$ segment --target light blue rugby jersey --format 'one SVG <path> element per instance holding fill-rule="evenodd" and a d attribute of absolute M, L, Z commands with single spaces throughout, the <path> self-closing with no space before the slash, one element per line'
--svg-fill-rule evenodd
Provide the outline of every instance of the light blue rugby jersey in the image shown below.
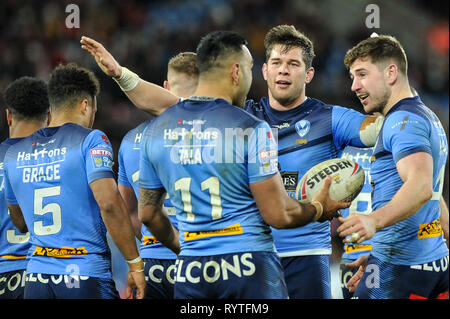
<path fill-rule="evenodd" d="M 5 183 L 4 179 L 3 166 L 5 154 L 8 148 L 22 139 L 23 138 L 9 138 L 0 144 L 0 273 L 3 273 L 12 271 L 25 269 L 28 261 L 26 258 L 29 248 L 30 250 L 29 237 L 29 233 L 23 233 L 19 232 L 12 222 L 8 210 L 8 206 L 5 197 Z"/>
<path fill-rule="evenodd" d="M 199 256 L 252 251 L 274 251 L 273 240 L 269 226 L 263 221 L 251 193 L 249 184 L 264 180 L 277 174 L 276 142 L 269 126 L 264 122 L 222 99 L 199 97 L 192 97 L 175 105 L 156 118 L 145 130 L 141 154 L 140 175 L 140 187 L 150 189 L 165 187 L 176 210 L 180 234 L 181 256 Z"/>
<path fill-rule="evenodd" d="M 118 183 L 125 186 L 132 187 L 137 199 L 139 195 L 139 167 L 141 143 L 144 129 L 153 120 L 148 120 L 128 132 L 123 139 L 119 151 L 118 158 L 119 164 L 118 179 Z M 154 236 L 150 233 L 145 225 L 142 225 L 141 230 L 142 238 L 140 248 L 140 255 L 144 258 L 169 259 L 176 259 L 176 254 L 156 240 Z M 164 201 L 164 207 L 167 212 L 172 223 L 177 228 L 177 223 L 175 209 L 168 198 Z"/>
<path fill-rule="evenodd" d="M 332 158 L 337 158 L 339 151 L 348 145 L 359 147 L 368 147 L 360 141 L 359 130 L 365 116 L 357 111 L 337 106 L 328 105 L 316 99 L 308 97 L 301 105 L 293 109 L 285 111 L 279 111 L 270 107 L 268 98 L 262 98 L 258 104 L 252 100 L 247 101 L 246 110 L 257 117 L 267 122 L 278 136 L 278 144 L 279 166 L 287 193 L 295 199 L 295 191 L 298 182 L 305 173 L 316 164 Z M 330 222 L 321 223 L 315 222 L 298 228 L 286 229 L 272 229 L 276 247 L 280 257 L 303 255 L 331 254 Z"/>
<path fill-rule="evenodd" d="M 376 232 L 373 238 L 373 255 L 384 262 L 401 265 L 412 265 L 430 262 L 448 255 L 448 249 L 445 242 L 439 220 L 440 214 L 440 200 L 444 181 L 445 169 L 448 153 L 448 144 L 445 132 L 437 116 L 427 107 L 423 103 L 419 97 L 401 99 L 386 115 L 385 120 L 374 149 L 370 172 L 373 185 L 372 207 L 374 211 L 388 203 L 396 193 L 403 183 L 396 169 L 396 163 L 401 159 L 416 152 L 428 152 L 433 158 L 433 180 L 434 190 L 433 197 L 418 211 L 412 216 L 407 219 Z"/>
<path fill-rule="evenodd" d="M 101 217 L 100 210 L 89 185 L 93 181 L 103 178 L 114 178 L 113 167 L 113 153 L 110 142 L 104 133 L 98 130 L 91 130 L 72 123 L 68 123 L 63 126 L 44 128 L 10 147 L 6 153 L 4 165 L 5 173 L 6 198 L 10 205 L 20 204 L 30 235 L 30 241 L 32 245 L 30 260 L 27 267 L 27 273 L 66 274 L 76 274 L 95 277 L 111 278 L 111 269 L 110 252 L 106 237 L 106 228 Z"/>
<path fill-rule="evenodd" d="M 354 161 L 362 166 L 365 172 L 365 183 L 360 193 L 352 202 L 349 208 L 339 210 L 343 218 L 348 217 L 349 213 L 353 213 L 368 214 L 372 212 L 371 194 L 372 190 L 369 177 L 370 167 L 370 159 L 374 148 L 359 148 L 348 146 L 343 151 L 340 157 Z M 372 240 L 370 239 L 357 244 L 345 243 L 344 248 L 344 252 L 341 259 L 346 259 L 355 260 L 361 256 L 370 253 Z"/>

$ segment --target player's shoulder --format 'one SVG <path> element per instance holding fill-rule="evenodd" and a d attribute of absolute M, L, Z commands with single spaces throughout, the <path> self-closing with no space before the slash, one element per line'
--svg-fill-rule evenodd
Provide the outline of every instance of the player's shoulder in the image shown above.
<path fill-rule="evenodd" d="M 192 109 L 189 105 L 194 105 L 197 103 L 206 103 L 205 107 L 213 110 L 214 118 L 220 117 L 220 122 L 225 124 L 229 121 L 233 123 L 233 126 L 240 127 L 255 127 L 264 121 L 240 107 L 236 106 L 221 98 L 199 97 L 191 97 L 181 101 L 168 109 L 155 119 L 155 120 L 150 126 L 156 126 L 160 123 L 164 123 L 167 119 L 172 120 L 175 118 L 178 123 L 182 123 L 183 119 L 182 118 L 183 112 L 187 109 Z"/>
<path fill-rule="evenodd" d="M 416 97 L 406 98 L 401 100 L 396 104 L 392 107 L 386 115 L 386 121 L 392 121 L 392 119 L 396 119 L 402 116 L 404 117 L 406 116 L 414 118 L 421 118 L 425 121 L 435 121 L 436 117 L 435 113 L 423 103 L 419 96 L 414 96 Z"/>
<path fill-rule="evenodd" d="M 85 136 L 91 134 L 96 129 L 89 128 L 79 125 L 75 123 L 67 123 L 63 125 L 59 128 L 59 130 L 61 135 L 70 134 L 74 134 L 75 136 L 79 135 L 80 136 Z M 52 128 L 46 128 L 42 130 L 47 130 Z"/>
<path fill-rule="evenodd" d="M 6 157 L 7 152 L 9 151 L 11 147 L 22 141 L 25 138 L 9 138 L 5 140 L 0 144 L 0 160 L 2 163 L 2 167 L 3 165 L 3 163 Z M 0 169 L 2 169 L 1 166 Z"/>
<path fill-rule="evenodd" d="M 133 128 L 126 132 L 122 140 L 122 144 L 127 142 L 131 142 L 134 143 L 135 138 L 136 140 L 136 135 L 143 133 L 145 129 L 154 119 L 155 118 L 153 118 L 139 124 L 139 125 Z"/>
<path fill-rule="evenodd" d="M 11 146 L 22 140 L 24 138 L 8 138 L 6 139 L 0 143 L 0 157 L 3 157 L 6 152 L 9 148 Z"/>
<path fill-rule="evenodd" d="M 424 125 L 428 126 L 432 124 L 437 118 L 435 114 L 417 97 L 407 98 L 400 101 L 390 109 L 385 118 L 384 122 L 383 131 L 387 130 L 393 132 L 397 128 L 402 131 L 407 127 L 411 125 Z"/>
<path fill-rule="evenodd" d="M 255 115 L 253 112 L 249 112 L 247 109 L 247 101 L 246 104 L 245 109 L 240 107 L 235 106 L 230 104 L 226 107 L 227 112 L 230 114 L 230 118 L 232 118 L 235 122 L 237 126 L 247 126 L 245 127 L 255 126 L 255 127 L 261 124 L 261 123 L 265 123 L 265 121 Z"/>
<path fill-rule="evenodd" d="M 306 101 L 305 102 L 310 106 L 315 108 L 315 109 L 319 108 L 317 109 L 331 110 L 335 108 L 343 108 L 342 106 L 330 104 L 327 103 L 318 99 L 310 97 L 307 97 Z"/>
<path fill-rule="evenodd" d="M 57 132 L 53 132 L 56 140 L 57 140 L 57 144 L 64 145 L 67 147 L 77 147 L 81 146 L 82 149 L 89 147 L 100 144 L 110 148 L 112 147 L 110 142 L 107 136 L 103 131 L 99 129 L 89 128 L 79 125 L 75 123 L 67 123 L 57 128 Z M 48 132 L 45 130 L 49 130 L 54 129 L 50 127 L 41 130 L 35 133 L 39 134 L 39 137 L 52 134 L 52 131 Z"/>

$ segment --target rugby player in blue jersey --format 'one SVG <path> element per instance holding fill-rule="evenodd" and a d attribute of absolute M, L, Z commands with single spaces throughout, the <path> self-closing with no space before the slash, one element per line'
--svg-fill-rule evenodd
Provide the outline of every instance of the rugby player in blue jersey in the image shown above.
<path fill-rule="evenodd" d="M 372 154 L 370 174 L 373 189 L 372 196 L 372 213 L 367 215 L 353 214 L 344 219 L 340 218 L 342 225 L 337 229 L 341 237 L 351 236 L 344 240 L 358 243 L 372 238 L 372 250 L 370 254 L 360 258 L 354 265 L 362 265 L 357 273 L 348 283 L 356 298 L 448 298 L 449 284 L 449 252 L 443 234 L 449 230 L 441 227 L 440 219 L 449 219 L 441 214 L 442 191 L 448 152 L 448 141 L 444 130 L 437 116 L 425 105 L 419 97 L 412 94 L 407 76 L 408 66 L 406 54 L 398 40 L 391 36 L 382 35 L 363 40 L 347 52 L 343 63 L 348 67 L 352 83 L 351 90 L 355 93 L 368 113 L 381 112 L 386 117 Z"/>
<path fill-rule="evenodd" d="M 146 227 L 135 221 L 138 229 L 134 230 L 141 241 L 140 252 L 144 262 L 147 285 L 146 299 L 173 299 L 173 289 L 175 278 L 175 266 L 176 254 L 156 240 L 156 238 L 148 231 Z M 137 220 L 137 198 L 139 194 L 139 167 L 140 147 L 142 139 L 142 134 L 145 128 L 152 120 L 148 120 L 128 132 L 124 137 L 120 147 L 118 157 L 119 163 L 118 184 L 119 190 L 124 200 L 129 212 L 136 212 L 135 217 Z M 167 78 L 164 82 L 164 87 L 182 98 L 187 98 L 193 94 L 198 84 L 198 70 L 196 66 L 196 54 L 192 52 L 182 52 L 171 58 L 168 63 Z M 172 224 L 177 227 L 175 209 L 167 197 L 163 207 L 168 214 Z"/>
<path fill-rule="evenodd" d="M 145 129 L 141 149 L 139 208 L 139 217 L 160 242 L 179 254 L 177 262 L 177 277 L 174 290 L 174 298 L 288 298 L 281 264 L 275 251 L 269 225 L 278 228 L 298 227 L 313 221 L 323 221 L 331 219 L 338 207 L 348 207 L 349 203 L 332 202 L 327 196 L 330 179 L 326 179 L 326 185 L 310 204 L 302 205 L 288 196 L 284 189 L 278 169 L 276 141 L 268 124 L 242 110 L 251 84 L 253 59 L 243 38 L 234 32 L 215 31 L 202 38 L 197 48 L 197 65 L 199 69 L 199 83 L 194 95 L 170 108 L 152 121 Z M 160 206 L 167 190 L 177 213 L 179 233 L 171 224 Z"/>
<path fill-rule="evenodd" d="M 326 104 L 316 99 L 307 97 L 305 91 L 306 84 L 313 80 L 314 72 L 312 62 L 314 55 L 313 45 L 309 39 L 292 26 L 282 25 L 271 29 L 265 37 L 266 61 L 263 67 L 263 75 L 268 84 L 268 98 L 262 98 L 258 103 L 251 100 L 246 101 L 245 110 L 268 123 L 277 134 L 280 169 L 284 185 L 289 195 L 294 198 L 297 184 L 305 172 L 318 163 L 336 157 L 341 150 L 348 145 L 359 147 L 373 146 L 377 135 L 377 129 L 381 121 L 375 117 L 367 117 L 358 112 L 338 106 Z M 326 223 L 311 223 L 303 227 L 292 229 L 272 229 L 277 251 L 282 261 L 290 298 L 331 298 L 329 259 L 331 252 L 330 224 Z M 90 52 L 104 72 L 114 78 L 133 103 L 140 108 L 157 115 L 176 102 L 177 98 L 160 88 L 139 78 L 136 74 L 121 66 L 101 44 L 91 39 L 82 37 L 82 48 Z"/>
<path fill-rule="evenodd" d="M 112 169 L 112 150 L 109 140 L 103 132 L 91 129 L 97 108 L 96 100 L 99 90 L 99 84 L 93 73 L 74 64 L 57 66 L 51 74 L 48 86 L 51 120 L 48 128 L 44 128 L 10 146 L 6 153 L 4 163 L 5 195 L 14 225 L 22 232 L 29 231 L 31 244 L 24 298 L 119 298 L 112 279 L 110 253 L 106 239 L 107 230 L 129 264 L 127 295 L 131 295 L 132 288 L 137 286 L 137 298 L 143 298 L 145 290 L 145 281 L 142 262 L 134 238 L 130 220 L 117 187 Z"/>
<path fill-rule="evenodd" d="M 8 207 L 4 195 L 3 163 L 4 156 L 9 146 L 14 144 L 29 135 L 42 128 L 47 126 L 49 119 L 49 104 L 47 94 L 47 86 L 44 81 L 36 78 L 26 76 L 18 79 L 11 83 L 6 89 L 4 94 L 4 98 L 6 105 L 6 117 L 9 128 L 9 138 L 4 141 L 0 144 L 0 299 L 21 299 L 24 295 L 25 280 L 26 278 L 27 254 L 30 247 L 29 240 L 29 233 L 23 233 L 19 232 L 12 222 L 8 211 Z"/>

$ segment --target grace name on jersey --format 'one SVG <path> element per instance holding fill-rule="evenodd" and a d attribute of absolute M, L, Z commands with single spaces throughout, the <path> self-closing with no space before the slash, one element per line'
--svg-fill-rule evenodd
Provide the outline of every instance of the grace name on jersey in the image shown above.
<path fill-rule="evenodd" d="M 36 182 L 51 181 L 60 180 L 60 164 L 52 164 L 50 165 L 34 167 L 27 167 L 23 169 L 23 183 L 31 183 Z"/>

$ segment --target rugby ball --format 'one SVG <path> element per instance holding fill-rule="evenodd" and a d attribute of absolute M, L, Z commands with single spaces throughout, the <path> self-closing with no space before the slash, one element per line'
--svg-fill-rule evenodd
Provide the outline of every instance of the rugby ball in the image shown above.
<path fill-rule="evenodd" d="M 298 201 L 302 203 L 310 203 L 313 197 L 322 189 L 325 178 L 330 175 L 332 178 L 331 184 L 329 190 L 329 196 L 332 200 L 339 201 L 352 201 L 359 194 L 365 182 L 365 172 L 361 165 L 351 160 L 342 158 L 335 158 L 333 159 L 327 160 L 316 165 L 306 172 L 298 184 L 296 190 L 296 196 Z"/>

